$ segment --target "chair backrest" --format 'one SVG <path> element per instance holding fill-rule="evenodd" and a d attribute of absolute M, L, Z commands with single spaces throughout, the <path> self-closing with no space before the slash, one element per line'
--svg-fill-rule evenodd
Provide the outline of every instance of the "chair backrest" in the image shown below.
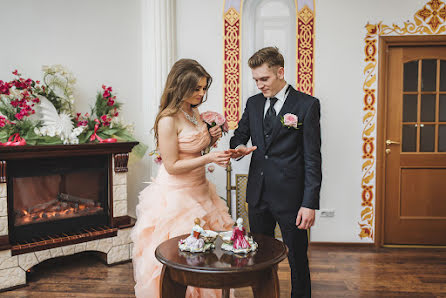
<path fill-rule="evenodd" d="M 248 205 L 246 201 L 246 193 L 248 178 L 248 174 L 235 174 L 235 186 L 232 185 L 232 178 L 231 180 L 232 168 L 230 164 L 226 169 L 227 175 L 227 201 L 230 207 L 231 206 L 232 198 L 232 190 L 235 190 L 236 206 L 236 218 L 242 217 L 245 228 L 249 231 Z M 278 225 L 276 225 L 275 232 L 275 238 L 282 239 L 281 231 Z"/>

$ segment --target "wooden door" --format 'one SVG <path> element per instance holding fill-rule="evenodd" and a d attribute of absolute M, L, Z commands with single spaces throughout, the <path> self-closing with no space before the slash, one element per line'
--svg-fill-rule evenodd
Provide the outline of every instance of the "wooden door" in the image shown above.
<path fill-rule="evenodd" d="M 387 116 L 385 130 L 385 187 L 384 210 L 384 244 L 441 245 L 446 245 L 446 46 L 441 46 L 426 47 L 389 47 L 387 79 L 388 91 L 386 97 Z"/>

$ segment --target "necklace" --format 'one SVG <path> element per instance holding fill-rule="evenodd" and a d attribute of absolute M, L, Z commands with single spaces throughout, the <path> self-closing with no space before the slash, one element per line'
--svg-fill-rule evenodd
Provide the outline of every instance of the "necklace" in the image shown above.
<path fill-rule="evenodd" d="M 194 124 L 196 126 L 198 126 L 198 121 L 196 117 L 194 116 L 196 115 L 191 116 L 181 108 L 180 109 L 188 120 Z"/>

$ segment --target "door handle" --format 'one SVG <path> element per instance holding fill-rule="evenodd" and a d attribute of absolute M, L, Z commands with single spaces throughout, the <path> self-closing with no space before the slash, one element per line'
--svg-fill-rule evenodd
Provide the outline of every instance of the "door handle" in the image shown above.
<path fill-rule="evenodd" d="M 386 145 L 396 144 L 400 144 L 400 142 L 390 140 L 386 140 Z"/>

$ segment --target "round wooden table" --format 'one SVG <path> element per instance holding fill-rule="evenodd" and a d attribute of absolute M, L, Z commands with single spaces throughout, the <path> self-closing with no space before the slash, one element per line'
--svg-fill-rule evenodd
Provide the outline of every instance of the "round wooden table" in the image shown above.
<path fill-rule="evenodd" d="M 215 249 L 204 253 L 193 253 L 183 252 L 178 249 L 178 240 L 187 238 L 187 234 L 167 240 L 160 244 L 155 251 L 155 256 L 163 265 L 160 281 L 160 294 L 162 298 L 184 297 L 187 286 L 206 288 L 223 289 L 223 297 L 229 297 L 229 289 L 251 286 L 255 297 L 263 297 L 268 298 L 279 297 L 279 282 L 277 272 L 278 265 L 287 255 L 287 248 L 284 243 L 268 236 L 260 235 L 253 235 L 254 240 L 259 244 L 257 251 L 244 255 L 221 250 L 222 240 L 218 237 Z"/>

